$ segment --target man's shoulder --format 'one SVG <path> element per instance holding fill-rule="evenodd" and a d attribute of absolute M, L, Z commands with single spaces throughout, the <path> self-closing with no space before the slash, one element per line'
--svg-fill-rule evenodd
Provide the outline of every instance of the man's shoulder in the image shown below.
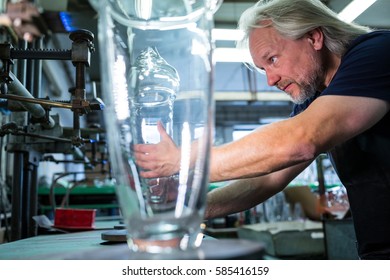
<path fill-rule="evenodd" d="M 374 45 L 381 46 L 376 44 L 380 43 L 387 42 L 390 44 L 390 30 L 376 30 L 371 32 L 361 35 L 354 40 L 351 44 L 349 49 L 353 49 L 355 46 L 362 45 Z"/>

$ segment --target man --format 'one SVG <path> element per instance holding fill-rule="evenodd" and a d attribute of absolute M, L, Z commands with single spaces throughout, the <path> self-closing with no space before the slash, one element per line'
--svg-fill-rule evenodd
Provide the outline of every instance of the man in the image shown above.
<path fill-rule="evenodd" d="M 242 179 L 209 193 L 206 218 L 221 216 L 250 208 L 282 190 L 320 154 L 327 152 L 342 182 L 347 190 L 357 238 L 359 256 L 363 259 L 390 259 L 390 128 L 390 60 L 390 31 L 373 31 L 365 27 L 343 22 L 337 16 L 318 0 L 274 0 L 256 4 L 242 15 L 239 25 L 246 35 L 241 45 L 248 47 L 255 66 L 265 72 L 269 85 L 275 86 L 287 93 L 295 103 L 291 118 L 265 126 L 238 140 L 212 149 L 211 156 L 210 177 L 211 181 Z M 172 155 L 175 148 L 165 135 L 161 145 L 149 146 L 143 145 L 135 148 L 140 165 L 150 170 L 141 175 L 153 177 L 176 173 L 179 159 L 170 160 L 159 157 L 157 151 L 169 147 Z"/>

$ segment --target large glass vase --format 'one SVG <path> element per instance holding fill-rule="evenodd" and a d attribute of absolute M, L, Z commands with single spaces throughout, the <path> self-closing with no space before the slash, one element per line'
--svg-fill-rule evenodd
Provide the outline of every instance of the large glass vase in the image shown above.
<path fill-rule="evenodd" d="M 90 0 L 91 3 L 98 12 L 99 20 L 98 34 L 101 58 L 102 97 L 106 105 L 104 113 L 110 159 L 122 215 L 127 228 L 130 250 L 154 253 L 161 253 L 184 250 L 200 246 L 202 240 L 201 227 L 205 208 L 208 179 L 209 152 L 212 139 L 214 111 L 212 94 L 213 90 L 213 75 L 211 29 L 213 25 L 213 13 L 218 5 L 218 1 L 203 0 Z M 134 154 L 134 145 L 142 144 L 153 145 L 160 144 L 162 128 L 178 149 L 181 167 L 173 173 L 151 178 L 144 178 L 141 173 L 148 170 L 139 166 Z"/>

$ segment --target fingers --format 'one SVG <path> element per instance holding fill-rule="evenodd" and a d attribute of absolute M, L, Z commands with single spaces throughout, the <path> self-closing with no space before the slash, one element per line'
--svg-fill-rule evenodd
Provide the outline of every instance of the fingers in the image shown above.
<path fill-rule="evenodd" d="M 158 153 L 154 153 L 155 148 L 151 147 L 147 147 L 150 145 L 139 145 L 144 147 L 134 147 L 134 150 L 133 155 L 137 166 L 150 172 L 154 171 L 156 174 L 161 171 L 163 164 L 161 163 L 165 161 L 165 159 L 164 158 L 160 158 Z"/>
<path fill-rule="evenodd" d="M 133 156 L 138 166 L 144 169 L 154 169 L 158 168 L 158 164 L 157 163 L 164 159 L 159 158 L 159 154 L 156 145 L 152 144 L 137 144 L 139 145 L 134 145 L 132 149 L 133 151 Z"/>
<path fill-rule="evenodd" d="M 147 179 L 152 178 L 160 177 L 159 173 L 154 171 L 141 171 L 140 174 L 140 176 Z"/>
<path fill-rule="evenodd" d="M 132 145 L 132 149 L 134 153 L 139 153 L 137 154 L 146 153 L 152 153 L 156 152 L 156 145 L 154 144 L 134 144 L 136 145 Z"/>
<path fill-rule="evenodd" d="M 159 133 L 161 138 L 161 143 L 163 143 L 168 146 L 165 148 L 167 149 L 171 148 L 176 148 L 176 144 L 174 142 L 172 138 L 167 132 L 164 127 L 162 123 L 159 120 L 157 127 Z"/>
<path fill-rule="evenodd" d="M 143 170 L 140 172 L 140 176 L 146 178 L 152 178 L 169 176 L 175 173 L 174 171 L 175 169 L 174 165 L 170 161 L 170 160 L 165 158 L 161 158 L 157 155 L 149 154 L 144 154 L 140 153 L 135 155 L 135 161 L 137 166 Z"/>
<path fill-rule="evenodd" d="M 161 121 L 158 121 L 157 126 L 158 131 L 160 135 L 161 139 L 166 139 L 171 138 L 166 131 L 166 130 Z"/>
<path fill-rule="evenodd" d="M 173 140 L 166 131 L 162 123 L 158 121 L 157 128 L 161 138 L 160 142 L 156 144 L 137 144 L 132 146 L 132 150 L 137 166 L 144 170 L 139 174 L 145 178 L 152 178 L 156 177 L 169 176 L 177 172 L 179 167 L 180 157 L 180 151 L 176 145 Z"/>
<path fill-rule="evenodd" d="M 143 169 L 151 171 L 154 170 L 159 170 L 159 166 L 156 162 L 149 160 L 142 159 L 142 157 L 140 158 L 136 158 L 136 162 L 137 166 Z"/>

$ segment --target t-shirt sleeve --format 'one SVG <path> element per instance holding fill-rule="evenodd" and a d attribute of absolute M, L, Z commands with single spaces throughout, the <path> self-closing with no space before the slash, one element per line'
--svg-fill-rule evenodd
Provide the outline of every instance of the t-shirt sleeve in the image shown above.
<path fill-rule="evenodd" d="M 390 33 L 386 32 L 382 33 L 378 32 L 376 35 L 374 31 L 374 34 L 367 36 L 348 51 L 342 59 L 339 69 L 328 87 L 323 91 L 321 95 L 337 95 L 358 96 L 378 98 L 383 100 L 390 101 Z"/>

